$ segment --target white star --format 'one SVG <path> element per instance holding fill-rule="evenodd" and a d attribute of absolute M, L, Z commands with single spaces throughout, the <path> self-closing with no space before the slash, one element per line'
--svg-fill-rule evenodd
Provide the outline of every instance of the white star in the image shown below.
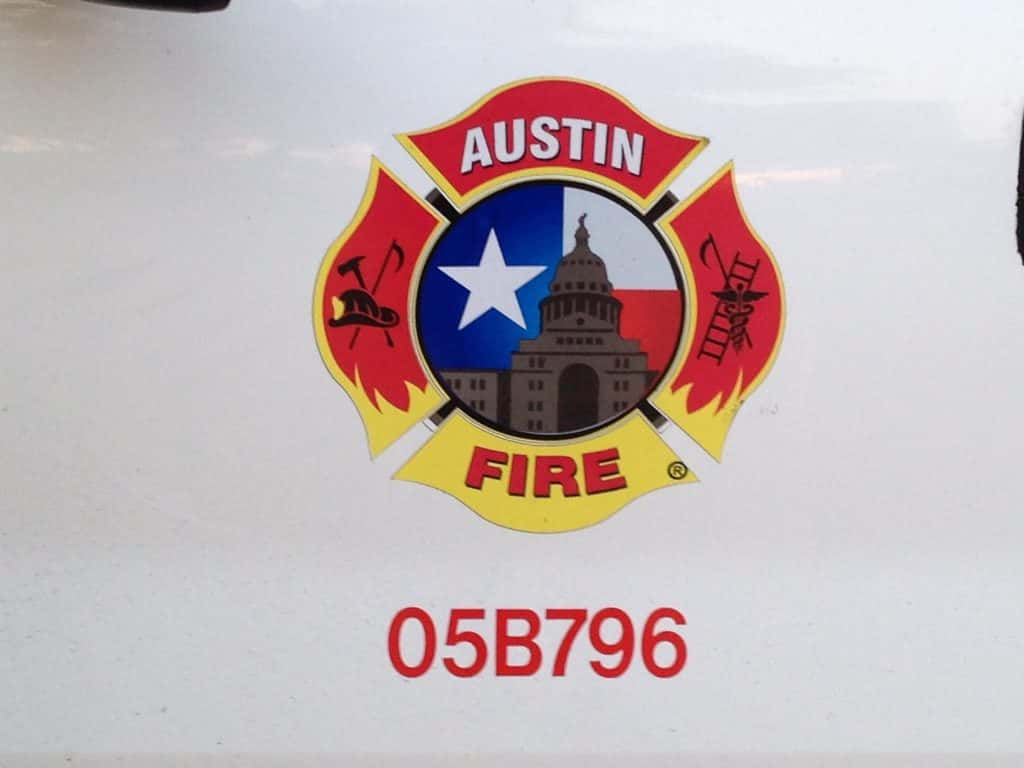
<path fill-rule="evenodd" d="M 468 290 L 469 294 L 458 327 L 461 330 L 491 309 L 495 309 L 525 330 L 526 325 L 516 291 L 545 270 L 546 266 L 507 266 L 501 250 L 493 228 L 488 236 L 479 264 L 475 266 L 438 267 L 442 272 Z"/>

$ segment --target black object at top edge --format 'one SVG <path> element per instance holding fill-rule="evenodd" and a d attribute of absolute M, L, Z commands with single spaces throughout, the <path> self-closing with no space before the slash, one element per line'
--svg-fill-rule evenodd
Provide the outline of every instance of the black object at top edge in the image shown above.
<path fill-rule="evenodd" d="M 1016 232 L 1018 252 L 1022 259 L 1022 263 L 1024 263 L 1024 118 L 1022 118 L 1022 128 L 1018 170 L 1017 199 L 1017 227 Z"/>
<path fill-rule="evenodd" d="M 185 12 L 207 12 L 224 10 L 229 4 L 231 0 L 89 0 L 89 2 L 142 9 Z"/>

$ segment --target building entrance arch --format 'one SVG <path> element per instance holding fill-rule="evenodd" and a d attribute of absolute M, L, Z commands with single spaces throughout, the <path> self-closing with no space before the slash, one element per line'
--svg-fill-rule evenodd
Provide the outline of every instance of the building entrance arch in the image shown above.
<path fill-rule="evenodd" d="M 558 385 L 558 432 L 570 432 L 585 429 L 597 424 L 599 416 L 599 378 L 597 373 L 591 366 L 581 363 L 575 363 L 566 367 L 560 375 Z"/>

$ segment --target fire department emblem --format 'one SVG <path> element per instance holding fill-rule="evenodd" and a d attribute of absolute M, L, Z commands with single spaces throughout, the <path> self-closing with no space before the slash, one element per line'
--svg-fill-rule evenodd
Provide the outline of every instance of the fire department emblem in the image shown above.
<path fill-rule="evenodd" d="M 377 455 L 409 430 L 424 422 L 426 441 L 395 475 L 448 492 L 494 524 L 532 532 L 568 531 L 603 520 L 643 493 L 698 479 L 658 434 L 674 424 L 720 461 L 727 432 L 738 410 L 768 372 L 780 345 L 784 313 L 782 280 L 773 256 L 748 223 L 739 202 L 731 162 L 682 201 L 667 188 L 708 141 L 653 123 L 622 97 L 597 84 L 561 78 L 539 78 L 500 87 L 447 123 L 397 137 L 438 186 L 421 199 L 374 157 L 366 192 L 354 219 L 328 250 L 317 278 L 313 313 L 317 343 L 328 370 L 354 401 L 365 424 L 371 455 Z"/>

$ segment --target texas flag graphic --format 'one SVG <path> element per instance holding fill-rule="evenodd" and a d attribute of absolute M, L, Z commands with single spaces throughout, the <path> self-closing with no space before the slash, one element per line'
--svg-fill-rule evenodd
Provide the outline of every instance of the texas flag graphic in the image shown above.
<path fill-rule="evenodd" d="M 417 304 L 418 326 L 425 358 L 451 395 L 472 413 L 502 428 L 533 435 L 562 435 L 593 428 L 631 410 L 660 381 L 678 345 L 684 304 L 676 272 L 660 240 L 637 214 L 610 197 L 578 186 L 547 182 L 521 185 L 490 196 L 459 218 L 437 244 L 424 272 Z"/>

